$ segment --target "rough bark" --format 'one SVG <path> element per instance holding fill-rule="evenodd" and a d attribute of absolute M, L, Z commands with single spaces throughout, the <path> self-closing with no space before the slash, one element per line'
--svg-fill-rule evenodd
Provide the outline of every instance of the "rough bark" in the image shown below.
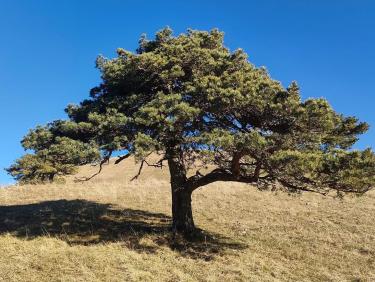
<path fill-rule="evenodd" d="M 168 158 L 168 162 L 170 173 L 171 184 L 172 202 L 172 216 L 173 220 L 172 227 L 173 231 L 186 234 L 192 233 L 195 229 L 192 211 L 191 198 L 192 192 L 187 181 L 186 172 L 182 159 L 177 155 L 173 152 L 170 152 Z"/>
<path fill-rule="evenodd" d="M 191 198 L 191 192 L 185 191 L 173 190 L 172 186 L 172 212 L 173 222 L 172 227 L 173 231 L 181 233 L 188 234 L 192 233 L 195 229 L 192 211 Z"/>

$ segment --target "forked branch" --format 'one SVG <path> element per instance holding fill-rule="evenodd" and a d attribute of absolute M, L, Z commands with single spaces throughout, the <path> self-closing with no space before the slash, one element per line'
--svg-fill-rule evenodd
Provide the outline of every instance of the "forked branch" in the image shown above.
<path fill-rule="evenodd" d="M 92 175 L 88 177 L 75 178 L 75 182 L 83 182 L 91 180 L 93 178 L 101 173 L 104 164 L 109 163 L 110 158 L 112 154 L 112 151 L 110 151 L 101 161 L 99 164 L 99 168 L 98 172 L 97 172 Z"/>
<path fill-rule="evenodd" d="M 145 163 L 148 166 L 152 167 L 161 168 L 162 170 L 163 166 L 163 161 L 164 161 L 168 158 L 163 158 L 153 164 L 151 164 L 145 159 L 142 160 L 138 172 L 131 180 L 132 181 L 138 179 L 138 178 L 141 174 L 143 168 Z"/>

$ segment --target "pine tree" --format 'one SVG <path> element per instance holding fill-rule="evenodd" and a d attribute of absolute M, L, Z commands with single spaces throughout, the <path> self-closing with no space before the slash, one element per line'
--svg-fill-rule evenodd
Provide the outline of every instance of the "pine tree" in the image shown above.
<path fill-rule="evenodd" d="M 185 34 L 173 36 L 171 29 L 167 28 L 157 33 L 154 41 L 142 36 L 136 53 L 118 48 L 116 58 L 98 57 L 96 64 L 101 73 L 102 83 L 91 90 L 89 98 L 78 105 L 69 105 L 66 109 L 69 119 L 57 121 L 31 131 L 22 142 L 24 147 L 35 153 L 25 155 L 7 170 L 21 182 L 52 180 L 54 176 L 73 173 L 76 166 L 101 160 L 101 164 L 117 151 L 128 151 L 126 155 L 118 158 L 117 163 L 131 155 L 144 164 L 159 166 L 164 162 L 168 163 L 171 181 L 173 226 L 174 231 L 189 233 L 195 230 L 191 206 L 191 194 L 198 188 L 217 181 L 233 181 L 251 184 L 261 189 L 276 188 L 291 192 L 311 191 L 326 195 L 332 191 L 341 195 L 347 193 L 362 194 L 373 188 L 375 181 L 375 154 L 369 149 L 362 151 L 351 149 L 360 135 L 368 130 L 368 125 L 353 117 L 347 117 L 335 112 L 326 100 L 321 98 L 302 101 L 297 83 L 293 82 L 286 88 L 279 82 L 272 79 L 265 68 L 259 68 L 250 63 L 246 53 L 240 49 L 232 52 L 223 45 L 223 33 L 215 29 L 209 32 L 190 30 Z M 146 159 L 152 153 L 160 154 L 160 162 L 149 164 Z M 203 174 L 203 168 L 213 168 L 208 172 Z M 193 176 L 187 176 L 193 170 Z"/>

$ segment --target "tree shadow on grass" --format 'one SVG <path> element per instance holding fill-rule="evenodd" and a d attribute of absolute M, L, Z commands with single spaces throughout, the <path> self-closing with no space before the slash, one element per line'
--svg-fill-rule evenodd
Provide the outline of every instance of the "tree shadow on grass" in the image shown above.
<path fill-rule="evenodd" d="M 197 232 L 196 236 L 188 239 L 173 235 L 170 231 L 171 218 L 165 214 L 148 212 L 141 210 L 127 209 L 119 210 L 108 204 L 97 203 L 84 200 L 57 200 L 25 205 L 5 206 L 0 206 L 0 234 L 10 233 L 14 236 L 30 239 L 42 236 L 56 237 L 72 245 L 89 245 L 108 242 L 119 242 L 136 251 L 152 253 L 162 246 L 167 246 L 185 256 L 198 259 L 210 260 L 217 255 L 222 254 L 226 249 L 239 250 L 244 249 L 246 246 L 219 235 L 201 231 Z"/>

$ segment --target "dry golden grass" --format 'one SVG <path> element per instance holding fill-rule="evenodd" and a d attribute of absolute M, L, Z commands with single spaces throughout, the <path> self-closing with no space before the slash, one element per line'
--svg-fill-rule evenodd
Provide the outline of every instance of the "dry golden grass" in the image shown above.
<path fill-rule="evenodd" d="M 128 181 L 138 170 L 131 159 L 117 166 L 111 164 L 105 167 L 103 173 L 89 182 L 75 183 L 70 179 L 64 184 L 11 187 L 0 190 L 0 281 L 375 281 L 375 194 L 371 193 L 361 198 L 347 198 L 340 200 L 309 194 L 296 197 L 281 193 L 261 192 L 250 186 L 231 183 L 217 183 L 193 193 L 193 205 L 196 225 L 204 231 L 202 237 L 190 243 L 172 236 L 168 230 L 170 219 L 170 197 L 167 171 L 148 167 L 137 181 Z M 86 167 L 81 169 L 80 175 L 88 175 L 98 168 Z"/>

